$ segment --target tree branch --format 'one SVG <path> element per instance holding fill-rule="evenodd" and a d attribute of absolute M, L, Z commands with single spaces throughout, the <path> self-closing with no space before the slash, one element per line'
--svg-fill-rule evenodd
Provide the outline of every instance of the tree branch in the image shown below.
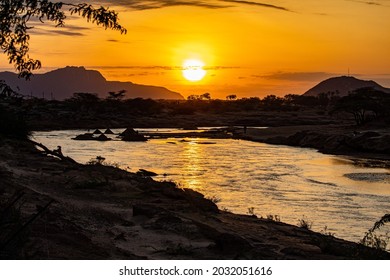
<path fill-rule="evenodd" d="M 0 48 L 8 57 L 9 63 L 14 65 L 20 76 L 27 79 L 32 75 L 32 71 L 41 68 L 41 61 L 29 58 L 29 44 L 30 36 L 28 31 L 32 28 L 27 25 L 31 18 L 36 18 L 42 23 L 47 20 L 55 23 L 56 27 L 61 27 L 65 25 L 66 15 L 63 9 L 66 5 L 71 15 L 76 14 L 97 25 L 109 29 L 120 31 L 121 34 L 126 34 L 127 30 L 119 24 L 118 14 L 114 11 L 104 7 L 96 8 L 91 5 L 84 3 L 76 4 L 43 0 L 17 0 L 13 1 L 0 1 Z"/>
<path fill-rule="evenodd" d="M 60 159 L 64 161 L 70 162 L 73 163 L 77 163 L 76 161 L 69 157 L 64 156 L 62 153 L 63 152 L 48 149 L 47 147 L 42 144 L 37 142 L 30 139 L 27 141 L 29 141 L 34 144 L 34 145 L 39 147 L 44 150 L 44 151 L 47 155 L 51 155 Z"/>

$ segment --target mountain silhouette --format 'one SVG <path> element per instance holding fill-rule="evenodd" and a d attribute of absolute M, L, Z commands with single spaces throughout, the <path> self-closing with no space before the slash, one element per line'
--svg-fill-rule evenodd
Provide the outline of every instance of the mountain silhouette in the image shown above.
<path fill-rule="evenodd" d="M 374 81 L 369 81 L 361 80 L 351 76 L 342 76 L 330 78 L 321 82 L 303 94 L 307 96 L 317 96 L 322 93 L 337 92 L 340 97 L 348 95 L 351 92 L 357 89 L 362 88 L 368 87 L 385 92 L 390 93 L 390 89 L 384 87 L 380 85 Z"/>
<path fill-rule="evenodd" d="M 179 93 L 171 91 L 163 87 L 135 84 L 131 82 L 107 81 L 99 71 L 93 70 L 88 70 L 83 67 L 76 67 L 66 66 L 68 67 L 58 69 L 42 74 L 34 74 L 29 81 L 23 79 L 19 79 L 17 74 L 10 72 L 0 72 L 0 80 L 4 80 L 12 89 L 24 95 L 49 99 L 63 100 L 72 97 L 74 93 L 78 92 L 89 93 L 96 93 L 99 97 L 104 98 L 108 96 L 108 92 L 115 92 L 126 89 L 125 98 L 177 99 L 185 99 Z"/>

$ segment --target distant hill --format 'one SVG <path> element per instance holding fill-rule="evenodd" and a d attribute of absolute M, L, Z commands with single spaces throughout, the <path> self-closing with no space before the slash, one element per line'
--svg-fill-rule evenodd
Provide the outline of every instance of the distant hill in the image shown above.
<path fill-rule="evenodd" d="M 185 99 L 179 93 L 171 91 L 163 87 L 136 84 L 129 82 L 107 81 L 100 72 L 93 70 L 88 70 L 83 67 L 69 67 L 62 68 L 42 74 L 34 74 L 29 81 L 18 78 L 17 74 L 10 72 L 0 72 L 0 80 L 4 80 L 11 88 L 24 95 L 49 99 L 53 98 L 57 100 L 63 100 L 72 97 L 74 92 L 95 93 L 100 97 L 104 98 L 108 96 L 108 92 L 116 92 L 122 90 L 126 90 L 125 98 L 135 98 L 139 97 L 143 98 L 160 99 Z"/>
<path fill-rule="evenodd" d="M 358 79 L 354 77 L 348 76 L 342 76 L 340 77 L 336 77 L 330 78 L 321 82 L 303 94 L 307 96 L 317 96 L 321 93 L 334 92 L 338 91 L 340 96 L 346 96 L 351 92 L 355 90 L 360 88 L 369 87 L 386 92 L 390 93 L 390 89 L 384 87 L 373 81 L 367 81 Z"/>

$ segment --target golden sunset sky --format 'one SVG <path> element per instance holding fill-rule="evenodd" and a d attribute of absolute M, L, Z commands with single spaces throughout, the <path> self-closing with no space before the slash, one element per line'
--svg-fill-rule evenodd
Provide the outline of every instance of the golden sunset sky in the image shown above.
<path fill-rule="evenodd" d="M 44 72 L 55 68 L 69 66 L 84 66 L 88 69 L 98 70 L 109 80 L 131 81 L 135 83 L 164 86 L 185 96 L 209 92 L 213 98 L 223 98 L 232 93 L 239 97 L 262 96 L 269 94 L 283 95 L 290 93 L 301 94 L 324 79 L 331 77 L 350 74 L 362 79 L 373 79 L 386 87 L 390 87 L 390 0 L 357 1 L 349 0 L 328 0 L 324 1 L 308 0 L 293 1 L 289 0 L 267 0 L 245 1 L 223 0 L 199 0 L 131 1 L 119 0 L 115 1 L 87 1 L 92 4 L 108 6 L 118 12 L 121 23 L 129 30 L 125 36 L 118 32 L 105 30 L 72 16 L 67 19 L 67 25 L 62 28 L 36 23 L 31 35 L 31 57 L 42 60 Z M 207 73 L 201 81 L 191 83 L 182 76 L 183 62 L 188 59 L 201 60 Z M 3 54 L 0 58 L 0 69 L 10 69 Z"/>

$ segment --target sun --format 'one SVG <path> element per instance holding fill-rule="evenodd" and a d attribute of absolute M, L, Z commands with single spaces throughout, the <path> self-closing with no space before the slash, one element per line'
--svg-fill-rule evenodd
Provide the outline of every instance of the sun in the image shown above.
<path fill-rule="evenodd" d="M 202 80 L 205 76 L 207 72 L 207 71 L 203 69 L 204 65 L 202 61 L 194 59 L 189 59 L 184 61 L 182 71 L 183 76 L 186 80 L 194 82 Z"/>

